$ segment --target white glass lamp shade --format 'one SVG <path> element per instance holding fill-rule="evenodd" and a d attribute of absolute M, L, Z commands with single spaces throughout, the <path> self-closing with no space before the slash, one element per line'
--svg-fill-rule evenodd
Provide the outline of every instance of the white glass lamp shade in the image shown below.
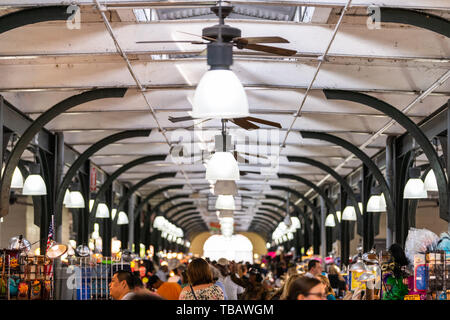
<path fill-rule="evenodd" d="M 342 214 L 342 220 L 352 221 L 356 221 L 356 212 L 354 206 L 350 205 L 347 205 L 344 210 Z"/>
<path fill-rule="evenodd" d="M 94 199 L 90 199 L 89 202 L 89 212 L 91 212 L 92 211 L 95 200 Z"/>
<path fill-rule="evenodd" d="M 426 191 L 438 191 L 437 181 L 433 170 L 430 170 L 426 176 L 425 179 L 424 183 Z"/>
<path fill-rule="evenodd" d="M 22 194 L 25 195 L 37 196 L 38 195 L 46 195 L 47 191 L 45 183 L 42 177 L 38 174 L 30 174 L 26 179 L 23 186 Z"/>
<path fill-rule="evenodd" d="M 67 207 L 69 204 L 70 206 L 70 191 L 68 188 L 65 193 L 64 199 L 63 201 L 63 205 Z"/>
<path fill-rule="evenodd" d="M 341 221 L 341 211 L 336 211 L 336 215 L 339 222 Z"/>
<path fill-rule="evenodd" d="M 65 206 L 68 208 L 84 208 L 85 206 L 85 202 L 83 197 L 80 191 L 73 191 L 71 192 L 70 193 L 70 200 L 68 205 Z"/>
<path fill-rule="evenodd" d="M 124 211 L 120 211 L 118 215 L 117 224 L 120 225 L 124 225 L 129 223 L 128 217 L 126 213 Z"/>
<path fill-rule="evenodd" d="M 380 195 L 372 195 L 369 199 L 367 205 L 367 212 L 385 212 L 386 210 L 386 205 L 384 200 L 384 196 Z"/>
<path fill-rule="evenodd" d="M 238 164 L 236 160 L 233 155 L 229 152 L 215 152 L 210 160 L 209 160 L 206 171 L 206 180 L 239 180 L 239 169 Z"/>
<path fill-rule="evenodd" d="M 334 227 L 336 226 L 334 218 L 335 217 L 331 214 L 329 214 L 326 218 L 325 222 L 325 226 L 328 227 Z"/>
<path fill-rule="evenodd" d="M 403 195 L 404 199 L 424 199 L 428 197 L 427 192 L 425 188 L 424 182 L 419 178 L 412 178 L 407 181 L 407 183 L 404 189 L 404 193 Z"/>
<path fill-rule="evenodd" d="M 234 73 L 230 70 L 210 70 L 205 73 L 197 86 L 194 96 L 192 115 L 195 118 L 216 118 L 225 119 L 247 117 L 249 116 L 248 103 L 245 91 L 240 81 Z"/>
<path fill-rule="evenodd" d="M 218 210 L 235 210 L 235 204 L 233 196 L 229 195 L 219 195 L 216 201 L 215 208 Z"/>
<path fill-rule="evenodd" d="M 116 210 L 115 208 L 111 210 L 111 216 L 112 220 L 114 220 L 117 213 L 117 208 Z"/>
<path fill-rule="evenodd" d="M 23 178 L 23 177 L 20 170 L 16 167 L 13 174 L 11 184 L 11 188 L 23 188 L 24 183 Z"/>
<path fill-rule="evenodd" d="M 153 222 L 153 227 L 159 230 L 162 230 L 162 227 L 164 223 L 165 219 L 163 216 L 159 216 L 155 217 L 155 218 Z"/>
<path fill-rule="evenodd" d="M 108 206 L 104 203 L 100 203 L 97 207 L 96 213 L 95 217 L 98 218 L 109 218 L 109 210 Z"/>
<path fill-rule="evenodd" d="M 237 193 L 237 186 L 235 181 L 225 180 L 218 180 L 215 185 L 214 188 L 214 195 L 236 195 Z"/>

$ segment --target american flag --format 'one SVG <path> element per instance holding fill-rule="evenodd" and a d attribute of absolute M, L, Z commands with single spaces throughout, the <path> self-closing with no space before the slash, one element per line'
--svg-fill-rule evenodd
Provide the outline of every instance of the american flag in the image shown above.
<path fill-rule="evenodd" d="M 49 231 L 48 235 L 46 251 L 48 251 L 53 241 L 54 231 L 54 215 L 52 215 L 51 222 L 49 227 Z M 45 272 L 47 276 L 52 277 L 53 275 L 53 260 L 52 262 L 45 266 Z"/>

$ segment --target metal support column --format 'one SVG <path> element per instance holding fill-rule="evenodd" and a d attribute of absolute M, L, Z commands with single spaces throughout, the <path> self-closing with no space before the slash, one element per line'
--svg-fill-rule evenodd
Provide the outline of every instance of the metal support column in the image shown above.
<path fill-rule="evenodd" d="M 391 196 L 393 199 L 395 198 L 394 189 L 393 190 L 394 184 L 394 175 L 393 170 L 394 156 L 394 152 L 395 136 L 388 136 L 386 143 L 386 181 L 391 192 Z M 389 221 L 395 221 L 395 217 L 389 217 L 390 212 L 386 212 L 386 248 L 389 248 L 393 243 L 395 226 Z M 395 207 L 397 205 L 394 203 Z"/>
<path fill-rule="evenodd" d="M 450 98 L 447 103 L 447 150 L 443 151 L 447 153 L 447 160 L 450 155 Z M 450 234 L 450 201 L 448 201 L 447 213 L 448 221 L 448 231 Z M 449 174 L 450 172 L 450 161 L 446 161 L 447 170 L 447 174 Z M 449 189 L 448 187 L 449 192 L 447 196 L 448 199 L 450 196 L 450 182 L 448 182 Z"/>
<path fill-rule="evenodd" d="M 129 198 L 128 203 L 128 217 L 129 221 L 128 228 L 128 250 L 133 251 L 132 246 L 133 248 L 134 238 L 134 223 L 135 225 L 134 216 L 134 207 L 136 196 L 137 195 L 133 195 Z"/>
<path fill-rule="evenodd" d="M 320 255 L 324 258 L 325 258 L 327 254 L 326 249 L 326 234 L 325 223 L 327 211 L 327 210 L 324 197 L 320 197 L 320 206 L 321 210 L 320 219 Z"/>

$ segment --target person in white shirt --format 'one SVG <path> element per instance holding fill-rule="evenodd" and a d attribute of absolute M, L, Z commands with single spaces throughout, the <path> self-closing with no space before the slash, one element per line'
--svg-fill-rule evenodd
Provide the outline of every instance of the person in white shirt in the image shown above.
<path fill-rule="evenodd" d="M 228 299 L 229 300 L 238 300 L 238 294 L 242 294 L 243 293 L 245 289 L 242 287 L 236 284 L 231 280 L 230 273 L 229 262 L 228 260 L 224 258 L 220 258 L 217 263 L 216 267 L 220 271 L 220 275 L 219 279 L 222 283 L 224 286 L 225 292 Z"/>
<path fill-rule="evenodd" d="M 305 275 L 306 277 L 313 278 L 317 278 L 317 276 L 321 274 L 323 270 L 321 263 L 317 260 L 313 259 L 308 262 L 308 271 Z"/>
<path fill-rule="evenodd" d="M 132 274 L 128 271 L 121 270 L 116 272 L 113 277 L 110 283 L 110 293 L 111 297 L 115 300 L 131 300 L 134 295 L 134 290 L 135 282 Z"/>

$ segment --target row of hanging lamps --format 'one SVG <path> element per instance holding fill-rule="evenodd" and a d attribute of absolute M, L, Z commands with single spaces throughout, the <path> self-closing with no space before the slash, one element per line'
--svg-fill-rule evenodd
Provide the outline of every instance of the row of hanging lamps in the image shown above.
<path fill-rule="evenodd" d="M 410 177 L 405 186 L 403 196 L 404 199 L 425 199 L 428 197 L 427 190 L 426 190 L 424 182 L 420 179 L 420 169 L 415 167 L 409 169 L 409 177 Z"/>

